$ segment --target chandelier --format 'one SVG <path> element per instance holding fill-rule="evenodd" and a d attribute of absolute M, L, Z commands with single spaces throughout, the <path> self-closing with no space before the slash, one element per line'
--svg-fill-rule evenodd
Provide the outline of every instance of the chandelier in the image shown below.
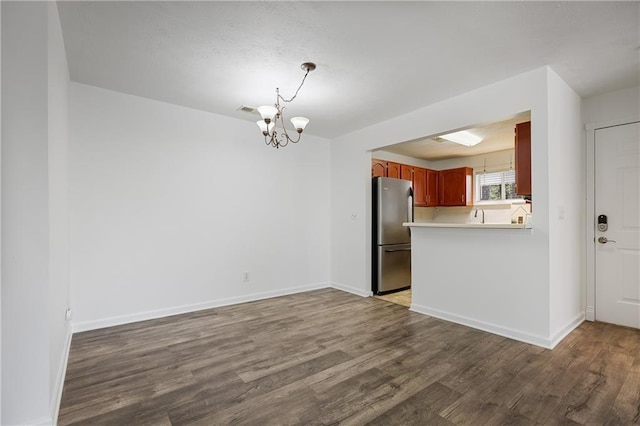
<path fill-rule="evenodd" d="M 280 105 L 280 100 L 284 103 L 290 103 L 295 99 L 299 91 L 303 85 L 309 72 L 316 69 L 316 65 L 310 62 L 306 62 L 301 65 L 301 69 L 306 72 L 302 81 L 291 99 L 286 99 L 280 95 L 279 88 L 276 88 L 276 101 L 274 106 L 267 105 L 258 107 L 257 109 L 263 119 L 256 122 L 264 136 L 266 145 L 270 145 L 277 148 L 286 146 L 289 142 L 296 143 L 300 141 L 301 134 L 308 123 L 309 119 L 302 117 L 294 117 L 290 119 L 293 126 L 297 133 L 297 139 L 292 139 L 286 129 L 284 118 L 284 113 L 285 107 Z M 281 127 L 283 130 L 278 138 L 277 126 Z"/>

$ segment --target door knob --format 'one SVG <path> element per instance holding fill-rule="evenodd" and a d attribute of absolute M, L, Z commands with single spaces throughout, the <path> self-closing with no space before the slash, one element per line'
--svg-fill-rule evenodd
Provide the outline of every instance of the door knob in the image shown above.
<path fill-rule="evenodd" d="M 611 242 L 615 243 L 617 241 L 613 240 L 608 240 L 606 237 L 602 236 L 598 238 L 598 242 L 602 244 L 607 244 L 605 243 Z"/>

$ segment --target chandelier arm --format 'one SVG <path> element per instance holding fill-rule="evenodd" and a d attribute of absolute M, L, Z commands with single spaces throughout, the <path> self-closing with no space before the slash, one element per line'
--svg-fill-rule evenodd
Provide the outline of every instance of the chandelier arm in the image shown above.
<path fill-rule="evenodd" d="M 294 143 L 294 144 L 299 142 L 301 138 L 301 137 L 300 133 L 296 139 L 291 138 L 286 131 L 281 132 L 282 142 L 279 141 L 279 146 L 283 147 L 287 145 L 289 144 L 287 143 Z"/>
<path fill-rule="evenodd" d="M 297 136 L 299 137 L 295 140 L 289 137 L 289 136 L 285 128 L 283 133 L 281 133 L 281 139 L 278 139 L 278 135 L 275 128 L 269 139 L 265 134 L 265 143 L 267 146 L 271 145 L 277 149 L 280 147 L 285 147 L 289 142 L 294 143 L 299 142 L 301 134 Z"/>
<path fill-rule="evenodd" d="M 285 147 L 289 143 L 287 142 L 295 143 L 299 142 L 301 138 L 301 133 L 298 133 L 298 137 L 295 140 L 289 136 L 286 126 L 284 114 L 285 107 L 283 107 L 278 111 L 280 111 L 276 119 L 276 125 L 278 120 L 280 121 L 280 126 L 283 130 L 283 134 L 282 132 L 281 135 L 287 141 L 284 143 L 279 145 Z"/>
<path fill-rule="evenodd" d="M 294 143 L 298 143 L 299 142 L 301 138 L 301 134 L 298 134 L 298 136 L 295 140 L 289 137 L 288 134 L 286 136 L 288 140 L 288 142 Z"/>
<path fill-rule="evenodd" d="M 279 144 L 279 146 L 284 147 L 288 144 L 290 140 L 286 133 L 282 133 L 281 135 L 283 138 L 278 142 Z"/>

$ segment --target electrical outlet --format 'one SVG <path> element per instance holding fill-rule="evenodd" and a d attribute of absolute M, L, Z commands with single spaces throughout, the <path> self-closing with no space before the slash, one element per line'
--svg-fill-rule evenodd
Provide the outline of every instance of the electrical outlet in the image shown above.
<path fill-rule="evenodd" d="M 250 280 L 250 275 L 248 271 L 245 271 L 243 274 L 243 282 L 249 282 Z"/>
<path fill-rule="evenodd" d="M 72 318 L 72 312 L 71 308 L 66 308 L 65 313 L 65 319 L 66 321 L 70 321 Z"/>

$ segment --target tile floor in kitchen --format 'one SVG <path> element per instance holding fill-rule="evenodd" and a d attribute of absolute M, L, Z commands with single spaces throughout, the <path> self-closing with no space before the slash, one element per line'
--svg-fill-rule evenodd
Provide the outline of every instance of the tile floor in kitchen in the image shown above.
<path fill-rule="evenodd" d="M 410 307 L 411 303 L 411 289 L 401 291 L 382 295 L 375 296 L 378 298 L 390 302 L 398 304 L 403 306 Z"/>

